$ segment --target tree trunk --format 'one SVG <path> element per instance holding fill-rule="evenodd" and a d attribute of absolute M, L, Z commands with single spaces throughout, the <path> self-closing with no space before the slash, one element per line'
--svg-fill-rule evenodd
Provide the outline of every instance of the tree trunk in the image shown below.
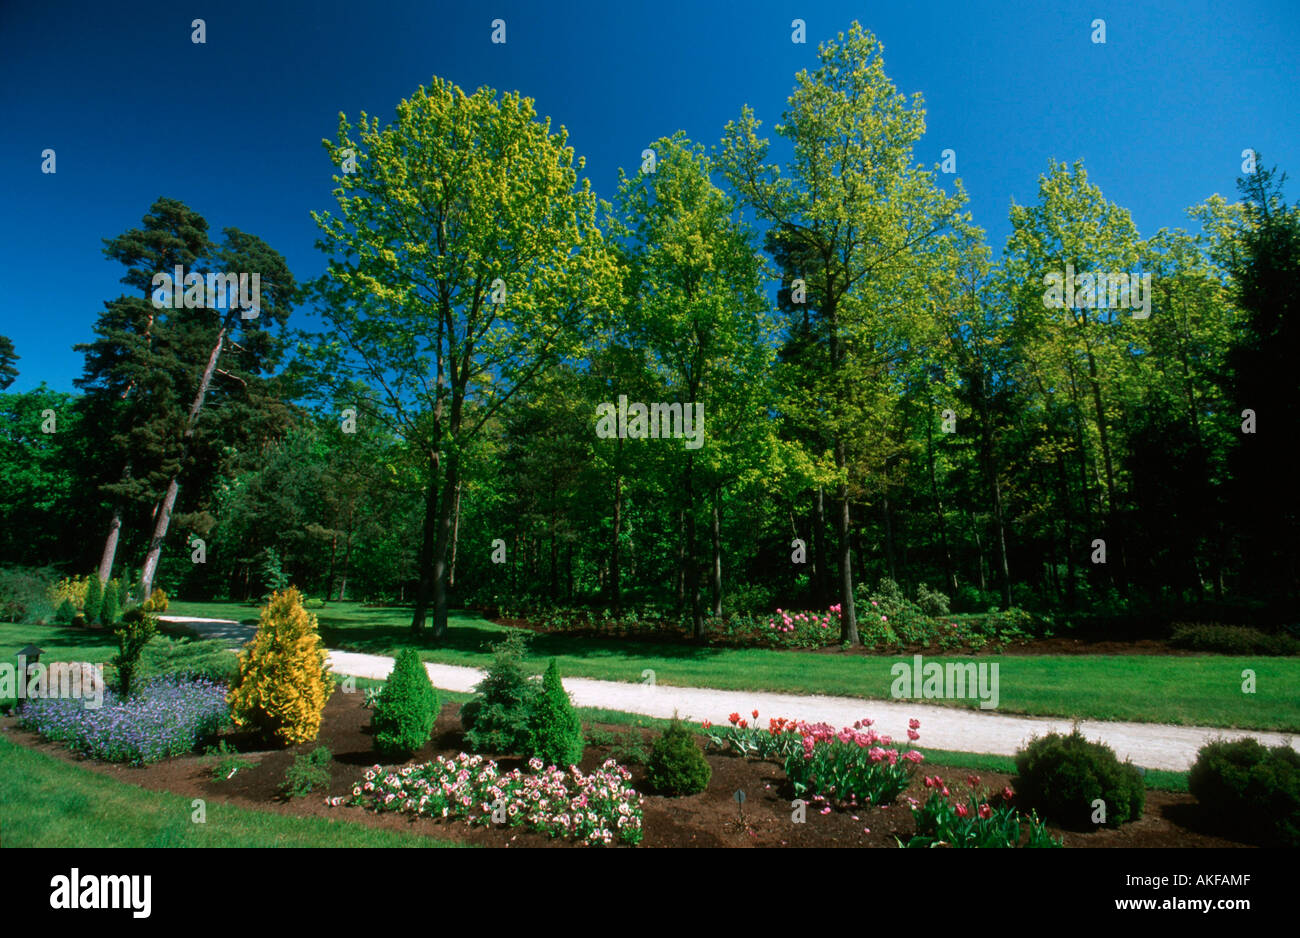
<path fill-rule="evenodd" d="M 220 358 L 226 336 L 234 322 L 233 314 L 228 314 L 223 322 L 203 373 L 197 393 L 189 411 L 176 472 L 170 479 L 166 494 L 160 504 L 141 576 L 141 591 L 147 596 L 151 594 L 163 543 L 165 539 L 179 490 L 179 475 L 182 471 L 187 457 L 197 421 L 202 409 L 205 397 Z"/>
<path fill-rule="evenodd" d="M 609 589 L 612 594 L 612 605 L 614 616 L 621 615 L 621 548 L 622 502 L 621 454 L 623 440 L 619 437 L 615 473 L 613 513 L 613 535 L 611 548 Z"/>
<path fill-rule="evenodd" d="M 418 634 L 423 632 L 432 595 L 432 571 L 438 517 L 437 488 L 440 471 L 440 456 L 436 449 L 430 452 L 429 480 L 426 492 L 425 514 L 422 529 L 421 549 L 417 561 L 417 573 L 418 579 L 412 619 L 411 630 Z"/>
<path fill-rule="evenodd" d="M 837 495 L 838 505 L 837 520 L 840 551 L 839 557 L 841 633 L 841 641 L 851 646 L 860 645 L 857 625 L 853 591 L 853 579 L 851 561 L 850 506 L 847 482 L 840 484 Z M 837 467 L 844 471 L 847 464 L 846 448 L 843 439 L 838 439 L 835 446 L 835 456 Z"/>
<path fill-rule="evenodd" d="M 700 599 L 700 586 L 699 567 L 696 561 L 697 555 L 696 543 L 697 535 L 694 503 L 693 456 L 688 456 L 685 480 L 685 509 L 687 533 L 685 549 L 685 586 L 692 623 L 692 632 L 695 639 L 700 642 L 704 637 L 704 621 Z"/>
<path fill-rule="evenodd" d="M 453 512 L 454 516 L 452 538 L 450 565 L 448 579 L 449 587 L 454 588 L 454 583 L 458 543 L 459 520 L 461 497 L 461 484 L 458 479 L 456 490 Z"/>
<path fill-rule="evenodd" d="M 813 542 L 814 550 L 814 564 L 813 577 L 814 589 L 819 609 L 825 608 L 831 605 L 830 598 L 829 558 L 826 541 L 826 523 L 824 489 L 818 486 L 814 506 Z"/>
<path fill-rule="evenodd" d="M 119 541 L 122 523 L 122 505 L 120 501 L 115 501 L 109 530 L 103 550 L 98 570 L 98 576 L 102 584 L 111 579 L 111 574 Z"/>
<path fill-rule="evenodd" d="M 933 442 L 933 414 L 932 409 L 926 422 L 927 430 L 927 459 L 932 501 L 944 560 L 945 578 L 949 594 L 956 595 L 957 583 L 953 560 L 947 535 L 945 518 L 941 499 L 938 491 Z"/>
<path fill-rule="evenodd" d="M 719 505 L 719 488 L 714 488 L 712 502 L 712 544 L 713 554 L 712 577 L 712 596 L 713 602 L 712 615 L 717 618 L 722 617 L 722 562 Z"/>

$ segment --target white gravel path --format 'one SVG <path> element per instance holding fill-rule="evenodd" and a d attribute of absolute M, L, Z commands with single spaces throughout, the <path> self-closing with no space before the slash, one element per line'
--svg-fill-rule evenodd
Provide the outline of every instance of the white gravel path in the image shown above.
<path fill-rule="evenodd" d="M 737 711 L 748 719 L 753 709 L 760 711 L 759 724 L 764 725 L 770 716 L 847 726 L 866 717 L 873 720 L 875 730 L 905 742 L 909 718 L 921 720 L 919 748 L 1011 755 L 1032 736 L 1055 731 L 1070 732 L 1071 719 L 1016 716 L 931 704 L 838 697 L 639 684 L 581 678 L 565 678 L 563 683 L 577 706 L 601 708 L 663 718 L 679 715 L 686 720 L 725 723 L 729 714 Z M 1146 768 L 1185 771 L 1190 767 L 1201 744 L 1220 736 L 1231 738 L 1249 735 L 1268 745 L 1283 743 L 1296 747 L 1291 737 L 1276 733 L 1130 722 L 1082 721 L 1079 728 L 1090 739 L 1102 739 L 1121 757 Z M 330 650 L 329 663 L 335 673 L 382 680 L 392 671 L 393 657 Z M 448 690 L 468 693 L 483 678 L 484 672 L 474 667 L 425 663 L 433 685 Z M 202 636 L 236 639 L 241 628 L 250 638 L 255 628 L 230 621 L 167 616 L 167 620 L 187 623 Z"/>

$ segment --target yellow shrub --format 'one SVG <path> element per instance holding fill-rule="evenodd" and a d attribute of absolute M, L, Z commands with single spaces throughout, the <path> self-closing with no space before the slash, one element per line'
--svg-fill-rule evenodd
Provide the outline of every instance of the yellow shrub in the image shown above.
<path fill-rule="evenodd" d="M 326 651 L 319 635 L 316 617 L 304 609 L 301 595 L 296 588 L 275 592 L 261 613 L 257 633 L 239 654 L 238 675 L 229 691 L 228 700 L 236 726 L 256 728 L 268 737 L 290 745 L 314 740 L 319 732 L 322 711 L 334 687 L 326 661 Z"/>
<path fill-rule="evenodd" d="M 49 594 L 52 605 L 56 608 L 66 599 L 71 601 L 79 612 L 83 611 L 89 585 L 89 575 L 78 577 L 64 577 L 50 587 Z"/>
<path fill-rule="evenodd" d="M 165 613 L 169 604 L 169 599 L 165 591 L 156 586 L 147 600 L 142 604 L 146 611 L 157 614 Z"/>

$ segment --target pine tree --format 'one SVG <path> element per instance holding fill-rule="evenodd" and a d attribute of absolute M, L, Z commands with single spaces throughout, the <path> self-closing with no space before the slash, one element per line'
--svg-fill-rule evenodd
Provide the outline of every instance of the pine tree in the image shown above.
<path fill-rule="evenodd" d="M 20 357 L 15 353 L 12 341 L 8 337 L 0 335 L 0 391 L 7 389 L 18 376 L 18 372 L 13 363 Z"/>

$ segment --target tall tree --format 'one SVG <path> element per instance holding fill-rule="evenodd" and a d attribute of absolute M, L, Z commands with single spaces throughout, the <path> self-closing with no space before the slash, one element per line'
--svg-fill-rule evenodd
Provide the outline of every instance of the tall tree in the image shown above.
<path fill-rule="evenodd" d="M 99 488 L 111 502 L 111 517 L 97 573 L 102 581 L 110 579 L 121 535 L 124 513 L 129 506 L 151 502 L 166 484 L 165 451 L 180 409 L 172 379 L 178 369 L 183 370 L 187 363 L 175 361 L 153 341 L 156 331 L 169 321 L 172 310 L 159 310 L 153 303 L 155 273 L 174 271 L 178 266 L 188 270 L 211 250 L 207 221 L 181 201 L 163 197 L 154 202 L 142 220 L 142 226 L 105 241 L 104 253 L 127 268 L 120 282 L 134 291 L 107 302 L 96 323 L 94 341 L 74 346 L 86 356 L 83 376 L 74 383 L 87 393 L 81 403 L 87 427 L 98 428 L 110 476 L 99 480 Z"/>
<path fill-rule="evenodd" d="M 700 434 L 698 440 L 656 441 L 676 469 L 685 521 L 684 586 L 695 639 L 704 638 L 704 617 L 701 594 L 698 522 L 700 495 L 707 494 L 711 529 L 713 613 L 721 614 L 721 546 L 718 534 L 717 491 L 723 480 L 723 452 L 740 444 L 764 412 L 753 402 L 771 358 L 766 303 L 760 292 L 761 265 L 732 200 L 710 181 L 710 163 L 700 147 L 679 133 L 651 144 L 656 156 L 655 173 L 622 174 L 613 230 L 619 240 L 629 279 L 624 289 L 626 332 L 630 346 L 644 350 L 664 401 L 701 414 L 705 425 L 691 428 Z"/>
<path fill-rule="evenodd" d="M 314 351 L 324 384 L 350 387 L 364 416 L 382 421 L 423 453 L 428 468 L 425 516 L 412 630 L 422 632 L 431 604 L 436 638 L 447 631 L 447 558 L 463 447 L 512 395 L 549 366 L 581 355 L 596 311 L 611 306 L 618 275 L 596 223 L 596 200 L 587 181 L 580 183 L 565 130 L 551 134 L 549 121 L 538 122 L 531 100 L 482 88 L 469 96 L 449 82 L 438 79 L 398 105 L 395 123 L 384 128 L 363 113 L 356 129 L 341 114 L 337 141 L 324 143 L 338 166 L 355 153 L 359 170 L 336 176 L 339 214 L 315 213 L 330 264 L 317 289 L 327 330 Z"/>
<path fill-rule="evenodd" d="M 274 394 L 265 394 L 261 386 L 264 371 L 276 365 L 282 347 L 271 331 L 286 324 L 298 288 L 283 257 L 258 237 L 227 227 L 221 247 L 200 261 L 201 268 L 193 273 L 249 277 L 258 276 L 260 294 L 254 307 L 245 309 L 232 295 L 225 296 L 225 308 L 203 305 L 171 318 L 167 332 L 168 342 L 181 351 L 178 361 L 202 361 L 202 370 L 196 375 L 188 369 L 177 377 L 177 386 L 193 392 L 179 437 L 175 442 L 166 487 L 154 511 L 152 532 L 140 577 L 142 594 L 150 594 L 179 493 L 182 474 L 190 467 L 197 444 L 196 435 L 213 383 L 234 385 L 232 397 L 248 400 L 247 415 L 276 403 Z M 236 426 L 248 420 L 235 420 Z M 226 354 L 228 344 L 233 354 Z"/>
<path fill-rule="evenodd" d="M 0 391 L 7 389 L 18 376 L 18 371 L 13 364 L 21 357 L 16 354 L 12 340 L 0 334 Z"/>
<path fill-rule="evenodd" d="M 1300 403 L 1294 366 L 1300 351 L 1300 204 L 1288 205 L 1284 198 L 1285 174 L 1261 168 L 1238 181 L 1249 223 L 1242 237 L 1243 250 L 1236 267 L 1237 299 L 1247 317 L 1230 350 L 1228 364 L 1233 401 L 1229 416 L 1245 430 L 1244 410 L 1254 411 L 1255 420 L 1250 432 L 1242 432 L 1233 454 L 1235 498 L 1242 527 L 1245 554 L 1243 570 L 1248 588 L 1262 589 L 1277 598 L 1285 598 L 1292 611 L 1300 594 L 1300 501 L 1292 474 L 1295 429 L 1300 423 Z"/>
<path fill-rule="evenodd" d="M 774 130 L 793 145 L 793 157 L 786 173 L 767 163 L 768 141 L 758 139 L 758 122 L 750 108 L 727 126 L 720 163 L 728 179 L 760 219 L 775 227 L 780 238 L 793 239 L 813 268 L 799 272 L 822 320 L 826 357 L 827 426 L 839 475 L 835 513 L 838 541 L 839 588 L 843 642 L 858 644 L 853 591 L 851 524 L 851 442 L 865 412 L 882 406 L 892 350 L 880 330 L 899 332 L 904 323 L 900 289 L 918 280 L 925 245 L 944 230 L 964 199 L 960 191 L 951 198 L 936 187 L 932 173 L 913 163 L 912 148 L 925 131 L 921 95 L 906 99 L 885 75 L 879 41 L 855 22 L 847 33 L 819 47 L 820 68 L 799 73 L 784 119 Z"/>

